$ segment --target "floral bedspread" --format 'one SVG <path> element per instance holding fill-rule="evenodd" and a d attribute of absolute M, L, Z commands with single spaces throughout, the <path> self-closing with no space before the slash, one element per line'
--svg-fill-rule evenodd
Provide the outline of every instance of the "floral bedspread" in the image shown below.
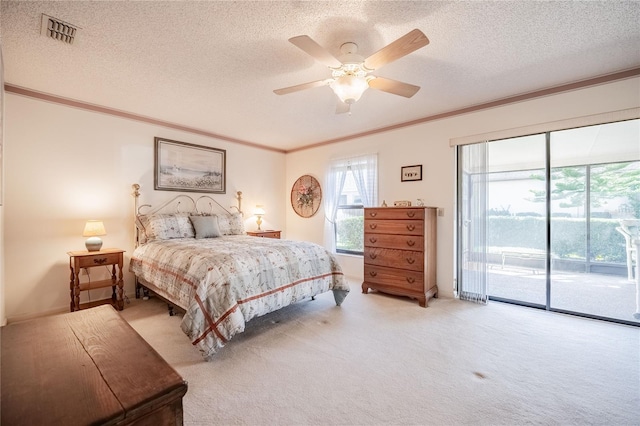
<path fill-rule="evenodd" d="M 160 295 L 186 309 L 181 327 L 207 360 L 237 333 L 244 331 L 245 323 L 253 318 L 276 310 L 301 300 L 333 289 L 336 304 L 340 305 L 349 291 L 348 284 L 334 256 L 322 246 L 307 242 L 251 237 L 243 234 L 216 238 L 203 239 L 185 238 L 154 241 L 142 245 L 135 250 L 130 261 L 130 271 L 143 280 L 156 286 Z"/>

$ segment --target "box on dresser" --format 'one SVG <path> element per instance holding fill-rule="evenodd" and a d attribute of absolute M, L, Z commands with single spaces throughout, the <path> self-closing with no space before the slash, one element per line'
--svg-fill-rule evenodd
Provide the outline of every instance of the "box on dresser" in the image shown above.
<path fill-rule="evenodd" d="M 437 297 L 436 270 L 436 233 L 437 207 L 377 207 L 375 208 L 365 208 L 364 235 L 364 280 L 362 284 L 362 292 L 367 294 L 369 289 L 374 289 L 382 292 L 410 297 L 418 300 L 420 306 L 425 307 L 430 297 Z"/>

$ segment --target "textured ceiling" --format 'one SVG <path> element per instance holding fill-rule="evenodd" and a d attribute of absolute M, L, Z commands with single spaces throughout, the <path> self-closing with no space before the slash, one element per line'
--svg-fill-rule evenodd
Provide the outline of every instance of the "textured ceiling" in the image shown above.
<path fill-rule="evenodd" d="M 281 150 L 289 150 L 520 94 L 633 68 L 640 67 L 640 1 L 505 2 L 355 1 L 309 2 L 262 1 L 159 2 L 1 1 L 1 31 L 6 83 L 39 92 L 119 110 Z M 431 44 L 376 71 L 376 75 L 421 86 L 421 90 L 411 99 L 369 89 L 352 108 L 352 114 L 335 115 L 336 97 L 328 86 L 281 96 L 275 95 L 272 90 L 329 77 L 329 70 L 286 40 L 305 33 L 337 57 L 341 43 L 350 41 L 358 44 L 360 54 L 366 57 L 415 28 L 424 31 Z M 73 46 L 40 36 L 40 21 L 42 12 L 81 27 Z"/>

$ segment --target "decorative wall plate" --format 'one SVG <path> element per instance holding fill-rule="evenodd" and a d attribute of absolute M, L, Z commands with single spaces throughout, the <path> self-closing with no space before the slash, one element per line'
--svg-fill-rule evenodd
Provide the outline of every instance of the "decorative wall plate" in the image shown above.
<path fill-rule="evenodd" d="M 294 182 L 291 192 L 291 205 L 295 212 L 300 216 L 305 218 L 312 217 L 319 209 L 322 198 L 322 191 L 319 182 L 313 177 L 309 175 L 303 175 Z"/>

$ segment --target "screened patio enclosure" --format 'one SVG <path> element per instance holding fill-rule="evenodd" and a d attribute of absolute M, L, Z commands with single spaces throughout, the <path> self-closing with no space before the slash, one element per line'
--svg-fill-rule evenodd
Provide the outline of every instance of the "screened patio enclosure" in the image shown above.
<path fill-rule="evenodd" d="M 640 289 L 635 242 L 639 239 L 640 211 L 640 119 L 549 132 L 458 147 L 459 216 L 458 239 L 458 288 L 461 298 L 498 300 L 636 325 L 640 324 Z"/>

